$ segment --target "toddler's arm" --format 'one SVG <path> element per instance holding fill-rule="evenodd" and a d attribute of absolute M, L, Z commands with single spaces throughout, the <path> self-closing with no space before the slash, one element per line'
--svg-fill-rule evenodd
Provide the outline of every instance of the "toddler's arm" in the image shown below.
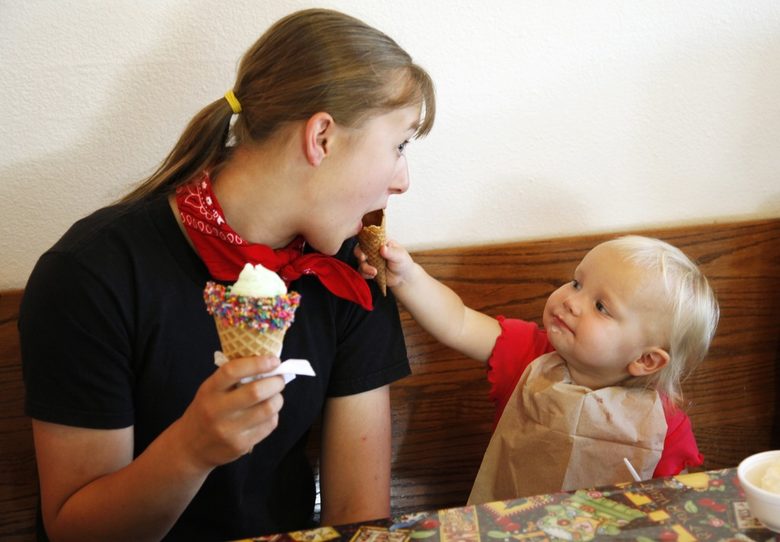
<path fill-rule="evenodd" d="M 415 263 L 408 252 L 399 244 L 391 240 L 380 251 L 381 256 L 387 260 L 387 284 L 416 321 L 439 341 L 471 358 L 486 362 L 501 331 L 500 325 L 496 319 L 465 306 L 459 296 L 449 288 L 429 275 L 419 264 Z M 376 269 L 366 263 L 363 254 L 358 247 L 355 252 L 360 262 L 360 271 L 367 277 L 375 277 Z"/>

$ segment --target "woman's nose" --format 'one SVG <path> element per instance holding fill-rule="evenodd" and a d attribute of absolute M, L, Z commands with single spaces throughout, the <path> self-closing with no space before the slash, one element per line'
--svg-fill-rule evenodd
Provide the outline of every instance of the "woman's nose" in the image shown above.
<path fill-rule="evenodd" d="M 405 157 L 398 161 L 398 170 L 396 171 L 389 189 L 392 194 L 402 194 L 408 190 L 410 183 L 408 167 L 408 164 Z"/>

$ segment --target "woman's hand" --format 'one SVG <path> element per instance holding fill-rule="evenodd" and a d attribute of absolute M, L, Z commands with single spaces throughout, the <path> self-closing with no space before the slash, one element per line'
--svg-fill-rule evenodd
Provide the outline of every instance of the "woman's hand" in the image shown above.
<path fill-rule="evenodd" d="M 241 379 L 268 372 L 276 368 L 280 362 L 278 358 L 270 355 L 236 358 L 224 364 L 200 386 L 192 402 L 179 421 L 179 430 L 193 465 L 208 469 L 230 462 L 250 452 L 255 445 L 269 435 L 278 425 L 278 414 L 283 404 L 282 391 L 285 385 L 281 376 L 258 379 L 244 384 L 239 383 Z"/>

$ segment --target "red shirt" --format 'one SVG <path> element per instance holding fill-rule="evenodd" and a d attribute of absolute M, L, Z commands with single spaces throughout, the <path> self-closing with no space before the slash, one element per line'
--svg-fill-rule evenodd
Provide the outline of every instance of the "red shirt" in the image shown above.
<path fill-rule="evenodd" d="M 492 354 L 488 361 L 488 379 L 491 385 L 489 396 L 497 405 L 494 427 L 498 422 L 509 399 L 527 366 L 538 357 L 555 350 L 548 341 L 546 331 L 538 327 L 535 323 L 499 316 L 498 320 L 503 331 L 496 341 Z M 695 467 L 703 464 L 703 456 L 699 453 L 689 418 L 684 412 L 677 408 L 666 398 L 662 396 L 662 403 L 667 425 L 667 432 L 661 457 L 652 476 L 657 477 L 676 475 L 688 467 Z"/>

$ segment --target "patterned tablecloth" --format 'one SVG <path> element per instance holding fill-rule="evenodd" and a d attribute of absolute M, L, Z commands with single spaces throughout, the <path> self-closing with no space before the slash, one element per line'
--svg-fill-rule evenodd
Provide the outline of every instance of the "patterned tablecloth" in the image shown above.
<path fill-rule="evenodd" d="M 412 514 L 363 524 L 321 528 L 260 537 L 246 540 L 269 542 L 503 542 L 525 541 L 534 542 L 560 540 L 590 541 L 594 539 L 644 541 L 727 541 L 731 540 L 780 541 L 780 536 L 764 528 L 750 515 L 734 468 L 680 475 L 674 477 L 567 493 L 550 494 L 493 503 Z"/>

